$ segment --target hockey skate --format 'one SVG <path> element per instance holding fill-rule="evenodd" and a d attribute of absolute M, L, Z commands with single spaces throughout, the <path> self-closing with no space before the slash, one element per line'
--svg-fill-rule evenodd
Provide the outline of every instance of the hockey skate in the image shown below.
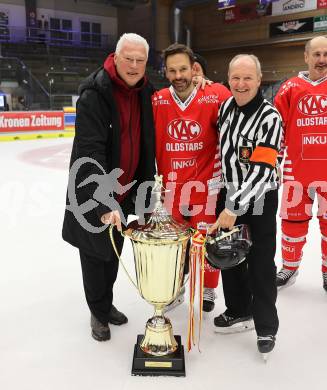
<path fill-rule="evenodd" d="M 214 310 L 215 304 L 214 300 L 216 299 L 216 295 L 215 292 L 213 288 L 204 288 L 203 297 L 203 311 L 206 312 L 210 312 Z"/>
<path fill-rule="evenodd" d="M 283 287 L 288 287 L 294 284 L 298 275 L 298 270 L 290 270 L 283 268 L 278 272 L 278 273 L 276 277 L 276 284 L 278 289 L 285 288 Z"/>
<path fill-rule="evenodd" d="M 323 272 L 322 274 L 323 278 L 323 287 L 326 292 L 327 292 L 327 272 Z"/>
<path fill-rule="evenodd" d="M 224 313 L 214 318 L 215 332 L 217 333 L 228 334 L 241 332 L 250 330 L 254 329 L 254 324 L 252 316 L 240 317 L 234 317 L 228 316 Z"/>
<path fill-rule="evenodd" d="M 267 335 L 269 336 L 258 336 L 257 339 L 257 344 L 258 350 L 261 354 L 263 358 L 264 362 L 267 362 L 269 354 L 273 349 L 275 345 L 275 343 L 276 337 L 272 335 Z"/>

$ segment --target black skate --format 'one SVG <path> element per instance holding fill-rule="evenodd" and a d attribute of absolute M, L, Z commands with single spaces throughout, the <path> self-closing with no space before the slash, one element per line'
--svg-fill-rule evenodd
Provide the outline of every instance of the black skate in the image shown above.
<path fill-rule="evenodd" d="M 278 289 L 285 288 L 283 287 L 288 287 L 295 283 L 296 279 L 296 278 L 298 275 L 298 270 L 290 270 L 283 268 L 278 272 L 278 273 L 276 277 L 276 284 Z"/>
<path fill-rule="evenodd" d="M 264 361 L 267 362 L 268 356 L 268 355 L 273 349 L 275 345 L 275 343 L 276 337 L 272 335 L 267 335 L 269 336 L 258 336 L 257 339 L 257 346 L 259 351 L 262 355 Z"/>
<path fill-rule="evenodd" d="M 224 313 L 214 318 L 215 332 L 218 333 L 225 333 L 223 334 L 236 333 L 254 329 L 254 324 L 252 316 L 240 317 L 234 317 L 228 316 Z"/>
<path fill-rule="evenodd" d="M 214 289 L 212 288 L 204 288 L 203 299 L 203 311 L 206 312 L 210 312 L 214 310 L 215 304 L 214 300 L 216 299 L 216 295 Z"/>

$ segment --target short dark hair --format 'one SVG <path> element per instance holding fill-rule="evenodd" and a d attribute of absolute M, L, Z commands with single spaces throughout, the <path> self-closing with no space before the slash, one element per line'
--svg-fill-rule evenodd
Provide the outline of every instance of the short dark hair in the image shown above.
<path fill-rule="evenodd" d="M 194 56 L 195 62 L 199 63 L 202 68 L 202 70 L 205 77 L 207 73 L 207 63 L 206 59 L 202 56 L 196 53 L 194 53 Z"/>
<path fill-rule="evenodd" d="M 172 55 L 179 54 L 186 54 L 189 58 L 191 65 L 193 65 L 195 61 L 193 51 L 187 46 L 183 44 L 175 43 L 174 43 L 164 50 L 163 49 L 163 54 L 164 64 L 166 65 L 167 58 Z"/>

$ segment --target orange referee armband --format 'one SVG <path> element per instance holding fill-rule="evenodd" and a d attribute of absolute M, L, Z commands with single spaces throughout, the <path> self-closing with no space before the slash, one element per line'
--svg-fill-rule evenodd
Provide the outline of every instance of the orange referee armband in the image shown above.
<path fill-rule="evenodd" d="M 275 150 L 269 147 L 261 146 L 257 146 L 254 150 L 250 158 L 251 163 L 252 162 L 259 162 L 266 163 L 274 167 L 276 166 L 278 152 Z"/>

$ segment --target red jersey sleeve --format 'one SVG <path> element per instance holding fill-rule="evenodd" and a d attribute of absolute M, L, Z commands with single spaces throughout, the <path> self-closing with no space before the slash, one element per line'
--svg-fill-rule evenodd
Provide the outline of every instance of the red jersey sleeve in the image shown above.
<path fill-rule="evenodd" d="M 231 93 L 229 89 L 228 89 L 223 85 L 219 83 L 215 83 L 211 85 L 211 88 L 213 88 L 217 94 L 219 99 L 218 108 L 220 108 L 221 104 L 231 96 Z"/>
<path fill-rule="evenodd" d="M 290 87 L 286 81 L 281 86 L 276 95 L 274 100 L 274 104 L 276 108 L 280 114 L 282 119 L 282 133 L 281 146 L 280 150 L 278 154 L 278 161 L 280 165 L 284 157 L 285 147 L 285 143 L 286 131 L 288 123 L 290 108 Z"/>
<path fill-rule="evenodd" d="M 154 124 L 155 126 L 156 122 L 157 110 L 158 106 L 155 104 L 153 104 L 157 101 L 159 94 L 158 96 L 158 92 L 155 92 L 152 96 L 152 106 L 153 110 Z"/>
<path fill-rule="evenodd" d="M 274 104 L 280 114 L 282 118 L 283 123 L 283 127 L 286 128 L 287 126 L 289 113 L 290 105 L 290 87 L 286 84 L 288 83 L 283 83 L 276 95 L 274 100 Z"/>

